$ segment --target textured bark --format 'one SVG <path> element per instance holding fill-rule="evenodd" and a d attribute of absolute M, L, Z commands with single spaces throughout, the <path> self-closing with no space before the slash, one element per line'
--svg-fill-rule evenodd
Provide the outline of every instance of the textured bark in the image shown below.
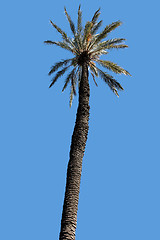
<path fill-rule="evenodd" d="M 89 119 L 89 101 L 90 91 L 88 79 L 88 66 L 87 62 L 82 64 L 82 77 L 80 82 L 79 93 L 79 103 L 77 111 L 76 121 L 75 126 L 72 137 L 70 152 L 70 159 L 68 165 L 67 174 L 67 178 L 63 210 L 61 223 L 60 240 L 75 240 L 75 234 L 77 222 L 77 217 L 78 203 L 79 197 L 80 185 L 82 166 L 82 162 L 85 150 L 86 143 L 87 139 L 89 126 L 88 127 Z"/>

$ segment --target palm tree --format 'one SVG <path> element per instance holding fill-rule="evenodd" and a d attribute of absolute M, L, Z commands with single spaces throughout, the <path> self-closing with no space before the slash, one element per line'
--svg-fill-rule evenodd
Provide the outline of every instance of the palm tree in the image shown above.
<path fill-rule="evenodd" d="M 68 165 L 65 194 L 62 217 L 61 223 L 60 240 L 74 240 L 77 222 L 77 215 L 81 176 L 82 166 L 82 162 L 85 150 L 89 126 L 88 127 L 89 119 L 89 113 L 90 105 L 89 107 L 90 88 L 88 78 L 90 72 L 97 87 L 97 84 L 95 79 L 100 76 L 113 92 L 118 96 L 118 90 L 123 90 L 122 86 L 109 74 L 97 67 L 96 63 L 103 67 L 116 73 L 117 74 L 121 74 L 130 75 L 129 72 L 116 64 L 110 61 L 100 59 L 100 55 L 107 54 L 110 49 L 126 48 L 128 46 L 123 43 L 125 39 L 123 38 L 116 38 L 103 41 L 108 35 L 108 34 L 122 24 L 122 21 L 117 21 L 105 27 L 104 30 L 97 34 L 97 30 L 102 26 L 102 21 L 98 21 L 100 13 L 100 8 L 96 11 L 91 21 L 87 21 L 83 30 L 82 25 L 82 12 L 79 5 L 77 28 L 76 28 L 65 7 L 65 14 L 69 23 L 73 36 L 73 38 L 68 37 L 66 33 L 54 23 L 50 21 L 53 27 L 60 33 L 63 40 L 61 41 L 54 41 L 48 40 L 44 42 L 47 44 L 56 45 L 73 53 L 74 57 L 69 59 L 63 60 L 58 62 L 52 66 L 49 75 L 57 72 L 53 78 L 49 87 L 53 86 L 59 77 L 63 76 L 70 67 L 73 67 L 66 77 L 65 83 L 62 91 L 64 91 L 70 82 L 70 107 L 72 104 L 73 96 L 76 95 L 76 87 L 78 87 L 79 93 L 79 102 L 77 111 L 75 127 L 73 132 L 70 150 L 70 157 Z"/>

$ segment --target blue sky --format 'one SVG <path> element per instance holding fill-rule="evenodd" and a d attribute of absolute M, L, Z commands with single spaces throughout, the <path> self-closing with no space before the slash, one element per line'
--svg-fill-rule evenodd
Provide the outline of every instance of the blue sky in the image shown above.
<path fill-rule="evenodd" d="M 98 79 L 98 89 L 90 79 L 91 90 L 90 107 L 91 105 L 89 135 L 83 165 L 76 239 L 143 240 L 160 240 L 160 195 L 159 191 L 160 179 L 160 164 L 159 143 L 160 138 L 159 89 L 160 85 L 159 76 L 159 0 L 147 1 L 96 1 L 50 1 L 14 1 L 1 2 L 1 61 L 0 104 L 1 113 L 0 122 L 0 190 L 1 194 L 0 201 L 0 239 L 5 240 L 44 240 L 58 239 L 64 194 L 66 174 L 70 143 L 75 120 L 77 104 L 76 97 L 70 110 L 69 105 L 69 88 L 62 95 L 63 77 L 52 89 L 48 88 L 51 79 L 47 74 L 51 66 L 57 61 L 69 56 L 65 50 L 43 44 L 43 40 L 60 40 L 59 36 L 49 23 L 49 18 L 68 32 L 70 32 L 64 13 L 65 5 L 73 20 L 76 21 L 78 6 L 81 2 L 83 13 L 83 23 L 91 18 L 96 10 L 101 6 L 101 17 L 104 26 L 117 20 L 121 20 L 124 24 L 112 33 L 109 37 L 123 37 L 127 39 L 128 49 L 110 52 L 109 59 L 117 63 L 128 70 L 133 77 L 115 76 L 121 83 L 126 91 L 120 93 L 119 99 L 114 95 L 101 79 Z"/>

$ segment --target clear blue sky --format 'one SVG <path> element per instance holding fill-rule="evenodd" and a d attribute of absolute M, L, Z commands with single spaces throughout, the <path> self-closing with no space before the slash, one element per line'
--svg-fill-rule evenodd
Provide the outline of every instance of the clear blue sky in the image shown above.
<path fill-rule="evenodd" d="M 160 135 L 159 90 L 160 86 L 159 67 L 159 1 L 129 1 L 125 0 L 119 1 L 90 0 L 84 1 L 56 1 L 51 0 L 41 1 L 22 1 L 15 0 L 1 2 L 1 42 L 0 115 L 0 229 L 0 240 L 54 240 L 58 239 L 64 194 L 67 166 L 71 137 L 74 125 L 77 105 L 77 97 L 73 103 L 73 107 L 69 109 L 69 88 L 62 95 L 61 91 L 64 81 L 62 77 L 52 89 L 48 88 L 51 79 L 47 74 L 52 64 L 61 59 L 69 56 L 65 50 L 43 44 L 43 40 L 60 40 L 59 36 L 49 23 L 49 18 L 68 32 L 70 32 L 64 13 L 64 4 L 72 17 L 76 22 L 78 6 L 81 2 L 83 13 L 83 22 L 90 20 L 96 10 L 101 6 L 101 17 L 104 26 L 117 20 L 121 20 L 124 24 L 112 33 L 109 37 L 123 37 L 127 38 L 128 49 L 110 52 L 109 59 L 117 63 L 128 70 L 133 75 L 132 77 L 116 76 L 126 90 L 120 93 L 119 99 L 114 95 L 101 79 L 98 79 L 98 88 L 90 80 L 91 90 L 90 106 L 91 104 L 89 136 L 87 144 L 83 167 L 78 215 L 77 240 L 81 239 L 126 240 L 160 240 L 160 155 L 159 151 Z"/>

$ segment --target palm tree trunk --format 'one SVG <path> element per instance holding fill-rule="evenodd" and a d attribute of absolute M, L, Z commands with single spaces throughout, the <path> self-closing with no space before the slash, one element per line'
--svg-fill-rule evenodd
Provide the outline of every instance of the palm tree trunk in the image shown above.
<path fill-rule="evenodd" d="M 88 79 L 88 65 L 86 61 L 82 66 L 82 75 L 80 83 L 79 92 L 79 104 L 78 106 L 75 127 L 73 132 L 70 152 L 70 159 L 68 164 L 67 175 L 66 187 L 65 194 L 63 209 L 61 224 L 61 228 L 59 240 L 75 240 L 75 234 L 77 222 L 77 217 L 78 203 L 79 197 L 80 185 L 82 166 L 82 162 L 85 150 L 86 143 L 87 139 L 89 126 L 88 127 L 89 119 L 89 101 L 90 91 Z"/>

